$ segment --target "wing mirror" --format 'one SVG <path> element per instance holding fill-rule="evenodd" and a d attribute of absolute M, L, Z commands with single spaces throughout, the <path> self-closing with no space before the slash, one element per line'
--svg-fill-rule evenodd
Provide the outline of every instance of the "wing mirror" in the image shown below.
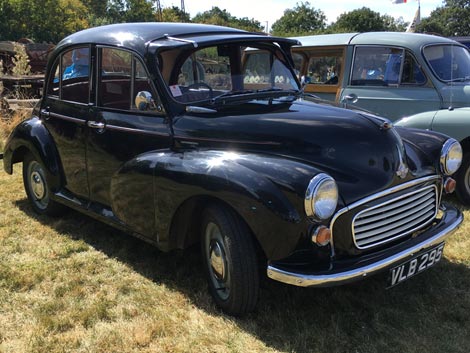
<path fill-rule="evenodd" d="M 135 101 L 135 105 L 137 109 L 142 111 L 153 110 L 157 108 L 154 100 L 151 93 L 147 91 L 139 91 L 136 96 Z"/>

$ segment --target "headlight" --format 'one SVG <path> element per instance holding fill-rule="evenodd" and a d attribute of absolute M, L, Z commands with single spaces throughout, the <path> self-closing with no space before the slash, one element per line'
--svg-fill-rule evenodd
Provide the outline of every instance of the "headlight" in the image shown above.
<path fill-rule="evenodd" d="M 321 173 L 312 178 L 307 188 L 304 203 L 306 215 L 309 217 L 316 217 L 317 219 L 324 220 L 330 218 L 333 214 L 335 212 L 338 200 L 338 191 L 337 186 L 333 178 L 327 174 Z"/>
<path fill-rule="evenodd" d="M 463 153 L 462 148 L 459 142 L 454 139 L 448 139 L 444 144 L 441 151 L 440 161 L 441 171 L 446 175 L 451 175 L 455 173 L 461 165 Z"/>

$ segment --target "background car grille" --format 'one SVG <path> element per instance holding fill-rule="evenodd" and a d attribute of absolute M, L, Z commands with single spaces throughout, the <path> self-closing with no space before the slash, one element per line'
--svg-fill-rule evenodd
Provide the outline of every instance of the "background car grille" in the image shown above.
<path fill-rule="evenodd" d="M 398 197 L 362 211 L 357 214 L 353 221 L 353 238 L 356 245 L 359 249 L 365 249 L 386 243 L 407 235 L 430 223 L 436 215 L 438 210 L 438 195 L 436 185 L 432 185 L 412 192 L 403 194 Z"/>

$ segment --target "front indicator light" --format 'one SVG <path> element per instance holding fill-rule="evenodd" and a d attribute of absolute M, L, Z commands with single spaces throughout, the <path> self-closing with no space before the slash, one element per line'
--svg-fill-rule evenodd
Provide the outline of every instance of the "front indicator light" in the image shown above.
<path fill-rule="evenodd" d="M 456 188 L 456 181 L 452 178 L 447 178 L 444 183 L 444 192 L 445 190 L 446 194 L 450 194 L 454 192 Z"/>
<path fill-rule="evenodd" d="M 331 239 L 331 230 L 328 228 L 324 226 L 318 226 L 314 231 L 311 238 L 313 243 L 319 246 L 325 246 L 329 244 Z"/>

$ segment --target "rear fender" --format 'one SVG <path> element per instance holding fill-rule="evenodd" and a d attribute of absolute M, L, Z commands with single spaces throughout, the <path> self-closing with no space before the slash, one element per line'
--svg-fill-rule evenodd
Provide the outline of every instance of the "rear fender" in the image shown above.
<path fill-rule="evenodd" d="M 23 161 L 24 157 L 27 153 L 31 153 L 44 164 L 51 189 L 55 191 L 59 189 L 61 185 L 62 172 L 61 171 L 58 153 L 51 135 L 38 117 L 35 116 L 17 125 L 9 137 L 6 144 L 4 154 L 4 169 L 8 174 L 12 174 L 13 170 L 13 164 L 18 163 Z"/>

